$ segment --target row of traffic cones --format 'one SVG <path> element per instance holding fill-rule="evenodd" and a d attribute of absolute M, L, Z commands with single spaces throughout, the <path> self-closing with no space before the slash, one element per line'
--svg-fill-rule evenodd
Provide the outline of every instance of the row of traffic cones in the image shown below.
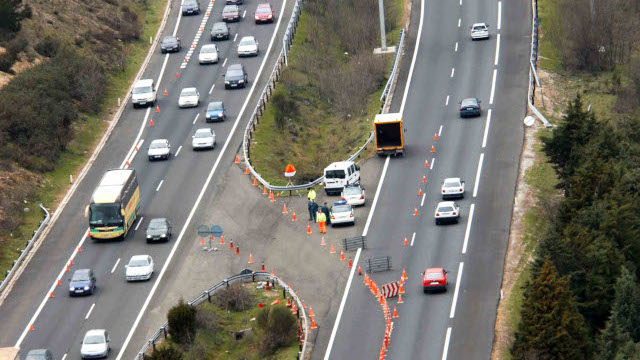
<path fill-rule="evenodd" d="M 380 360 L 383 360 L 385 356 L 388 349 L 391 334 L 392 326 L 391 319 L 399 317 L 396 306 L 393 307 L 393 313 L 391 313 L 386 299 L 381 292 L 374 280 L 369 277 L 367 273 L 365 273 L 364 278 L 364 284 L 368 287 L 372 293 L 376 298 L 380 304 L 382 308 L 385 320 L 385 329 L 384 336 L 382 344 L 380 351 Z"/>

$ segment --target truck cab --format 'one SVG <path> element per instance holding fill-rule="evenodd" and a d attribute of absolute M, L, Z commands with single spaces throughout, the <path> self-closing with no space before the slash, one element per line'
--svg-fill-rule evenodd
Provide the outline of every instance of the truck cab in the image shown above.
<path fill-rule="evenodd" d="M 404 155 L 404 145 L 402 119 L 402 115 L 399 113 L 389 113 L 385 114 L 377 114 L 374 120 L 374 141 L 377 154 L 381 156 L 388 155 Z"/>

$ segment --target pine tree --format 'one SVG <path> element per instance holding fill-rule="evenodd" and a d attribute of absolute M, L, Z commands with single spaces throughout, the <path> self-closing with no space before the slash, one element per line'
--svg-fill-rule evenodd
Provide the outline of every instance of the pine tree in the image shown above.
<path fill-rule="evenodd" d="M 514 359 L 524 360 L 533 358 L 541 360 L 579 360 L 589 359 L 589 346 L 583 319 L 577 310 L 576 302 L 568 286 L 568 282 L 566 278 L 559 277 L 555 268 L 550 261 L 545 261 L 535 276 L 526 286 L 525 297 L 521 311 L 521 320 L 516 333 L 516 338 L 511 351 Z"/>

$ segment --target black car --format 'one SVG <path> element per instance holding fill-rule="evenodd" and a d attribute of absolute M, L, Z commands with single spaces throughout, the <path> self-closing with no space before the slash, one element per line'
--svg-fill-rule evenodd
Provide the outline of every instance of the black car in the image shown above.
<path fill-rule="evenodd" d="M 184 0 L 182 7 L 182 13 L 183 15 L 187 15 L 200 14 L 200 8 L 199 4 L 197 0 Z"/>
<path fill-rule="evenodd" d="M 75 270 L 72 276 L 69 280 L 69 292 L 70 296 L 79 295 L 91 295 L 95 291 L 96 285 L 96 279 L 94 273 L 91 269 L 79 269 Z"/>
<path fill-rule="evenodd" d="M 480 116 L 481 114 L 480 100 L 476 98 L 468 98 L 460 101 L 460 109 L 459 109 L 461 117 L 474 116 Z"/>
<path fill-rule="evenodd" d="M 224 74 L 225 80 L 225 89 L 236 88 L 240 87 L 244 88 L 248 81 L 246 72 L 242 64 L 233 64 L 228 67 L 225 76 Z"/>
<path fill-rule="evenodd" d="M 25 360 L 53 360 L 53 357 L 51 351 L 47 349 L 36 349 L 28 352 L 26 356 Z"/>
<path fill-rule="evenodd" d="M 217 40 L 228 40 L 230 37 L 230 33 L 228 25 L 224 22 L 217 22 L 216 24 L 215 22 L 211 31 L 211 39 L 212 41 Z"/>
<path fill-rule="evenodd" d="M 150 222 L 147 228 L 146 233 L 146 238 L 148 243 L 155 241 L 168 241 L 172 234 L 172 228 L 169 222 L 166 218 L 153 218 Z"/>
<path fill-rule="evenodd" d="M 179 52 L 181 49 L 181 44 L 180 39 L 174 36 L 170 35 L 169 36 L 165 36 L 162 40 L 160 45 L 161 49 L 161 53 L 174 52 Z"/>

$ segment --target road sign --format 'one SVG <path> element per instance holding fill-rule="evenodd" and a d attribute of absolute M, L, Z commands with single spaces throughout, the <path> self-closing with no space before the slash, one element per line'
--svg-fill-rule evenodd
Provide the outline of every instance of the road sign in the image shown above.
<path fill-rule="evenodd" d="M 219 237 L 223 234 L 223 230 L 221 226 L 217 225 L 212 225 L 210 231 L 211 235 L 215 237 Z"/>
<path fill-rule="evenodd" d="M 396 282 L 393 282 L 382 285 L 382 293 L 385 298 L 393 297 L 398 295 L 399 288 L 399 284 L 398 281 L 394 281 Z"/>
<path fill-rule="evenodd" d="M 210 235 L 210 231 L 208 226 L 204 225 L 200 225 L 198 228 L 197 232 L 200 237 L 206 237 Z"/>

